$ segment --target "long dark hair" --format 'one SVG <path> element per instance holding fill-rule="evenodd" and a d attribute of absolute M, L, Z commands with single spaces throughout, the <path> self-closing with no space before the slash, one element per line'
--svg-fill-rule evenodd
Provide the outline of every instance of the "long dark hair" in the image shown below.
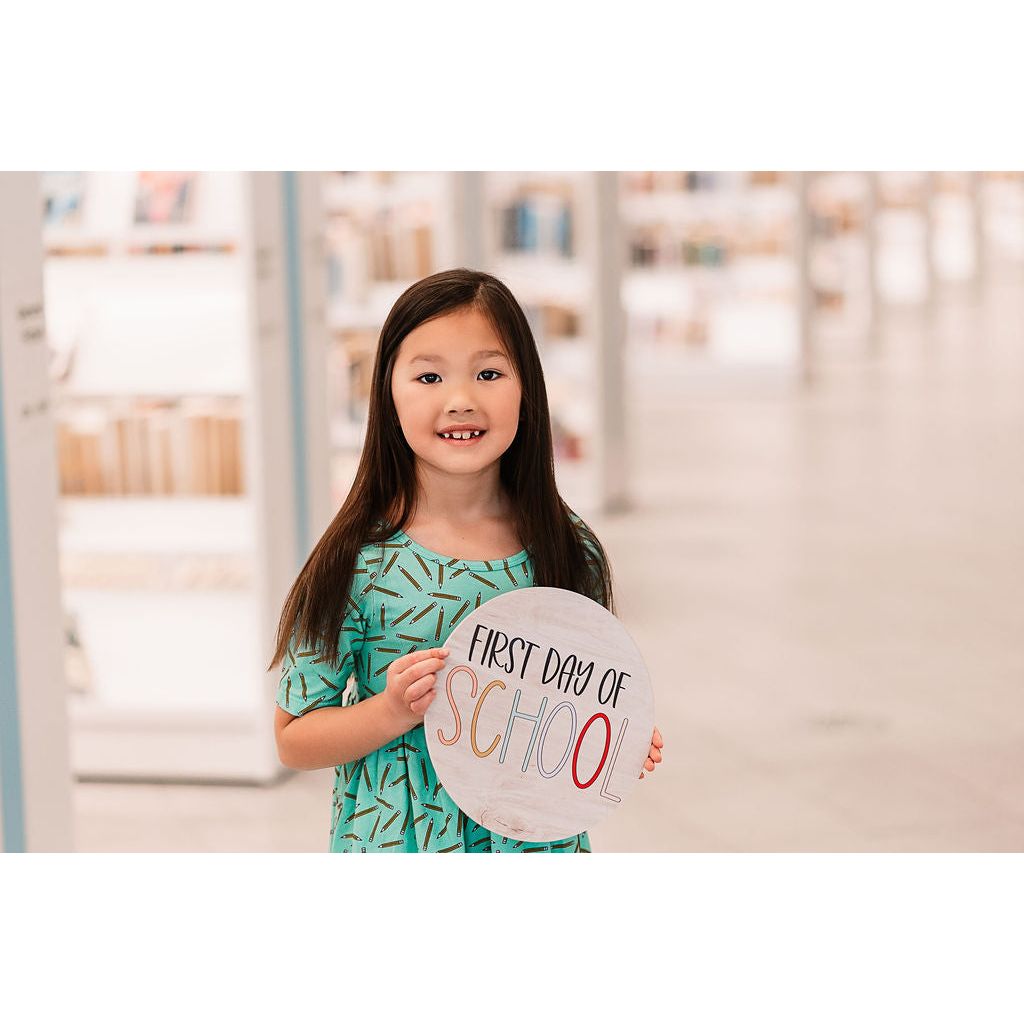
<path fill-rule="evenodd" d="M 500 478 L 514 508 L 514 526 L 520 542 L 533 559 L 534 585 L 562 588 L 586 595 L 614 613 L 611 572 L 603 547 L 586 524 L 576 525 L 557 490 L 549 412 L 544 376 L 536 344 L 523 310 L 506 285 L 494 276 L 464 267 L 433 274 L 411 285 L 397 299 L 382 327 L 374 364 L 366 436 L 355 478 L 343 505 L 316 544 L 287 595 L 279 623 L 274 656 L 268 670 L 284 658 L 293 632 L 300 647 L 317 646 L 336 670 L 339 635 L 350 609 L 347 598 L 360 547 L 384 542 L 413 519 L 417 500 L 415 457 L 404 436 L 391 395 L 391 379 L 396 355 L 404 338 L 423 323 L 458 310 L 474 307 L 487 317 L 506 347 L 521 384 L 521 415 L 517 435 L 501 458 Z"/>

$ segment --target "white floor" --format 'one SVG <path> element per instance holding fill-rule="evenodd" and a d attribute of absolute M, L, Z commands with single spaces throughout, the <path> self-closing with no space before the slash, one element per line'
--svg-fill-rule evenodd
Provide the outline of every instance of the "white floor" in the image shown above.
<path fill-rule="evenodd" d="M 911 310 L 889 310 L 878 340 L 877 355 L 826 367 L 811 387 L 771 378 L 633 376 L 629 391 L 634 508 L 628 515 L 591 520 L 612 556 L 620 616 L 637 641 L 653 676 L 666 760 L 620 810 L 591 832 L 595 851 L 979 851 L 1024 849 L 1024 270 L 1020 266 L 990 286 L 980 306 L 968 288 L 944 288 L 933 318 Z M 321 851 L 326 848 L 333 772 L 294 773 L 272 788 L 78 783 L 76 793 L 76 848 L 89 851 Z"/>

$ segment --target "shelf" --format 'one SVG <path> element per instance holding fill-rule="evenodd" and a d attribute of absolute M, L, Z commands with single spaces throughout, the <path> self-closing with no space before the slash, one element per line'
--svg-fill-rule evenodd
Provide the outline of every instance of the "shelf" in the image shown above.
<path fill-rule="evenodd" d="M 73 695 L 69 708 L 72 771 L 77 779 L 92 781 L 134 781 L 245 784 L 272 782 L 281 774 L 275 758 L 267 757 L 267 715 L 265 706 L 252 710 L 140 708 L 124 709 L 108 706 L 95 699 Z"/>
<path fill-rule="evenodd" d="M 135 258 L 149 253 L 134 253 L 129 250 L 141 247 L 172 247 L 179 246 L 218 251 L 197 253 L 173 253 L 181 259 L 196 255 L 210 255 L 238 259 L 238 239 L 219 232 L 203 232 L 188 224 L 150 224 L 136 226 L 121 233 L 96 232 L 76 226 L 50 226 L 43 230 L 43 243 L 48 255 L 60 258 L 73 258 L 77 255 L 73 250 L 93 248 L 102 248 L 106 256 Z M 69 254 L 50 252 L 52 250 L 72 250 Z"/>
<path fill-rule="evenodd" d="M 532 192 L 554 192 L 559 194 L 574 193 L 589 172 L 531 171 L 512 172 L 496 171 L 485 172 L 487 197 L 489 205 L 498 206 Z"/>
<path fill-rule="evenodd" d="M 65 355 L 74 350 L 73 366 L 68 381 L 62 385 L 64 393 L 93 396 L 130 395 L 176 396 L 193 394 L 240 395 L 249 389 L 248 342 L 244 292 L 237 263 L 204 253 L 173 261 L 144 261 L 124 256 L 93 260 L 46 259 L 44 266 L 48 337 L 55 350 Z"/>
<path fill-rule="evenodd" d="M 65 604 L 74 617 L 90 667 L 91 692 L 77 695 L 80 707 L 116 709 L 118 713 L 145 711 L 195 711 L 200 719 L 210 710 L 245 712 L 259 707 L 262 692 L 254 683 L 264 675 L 259 664 L 265 643 L 252 638 L 253 623 L 257 622 L 257 601 L 254 591 L 231 591 L 156 593 L 146 590 L 104 591 L 66 589 Z"/>
<path fill-rule="evenodd" d="M 390 182 L 382 182 L 372 179 L 369 172 L 362 172 L 349 180 L 328 173 L 324 175 L 323 192 L 325 212 L 330 215 L 348 212 L 353 209 L 373 210 L 413 202 L 431 202 L 437 200 L 439 191 L 435 174 L 427 172 L 394 172 L 401 176 Z"/>
<path fill-rule="evenodd" d="M 155 593 L 147 591 L 99 591 L 68 588 L 64 595 L 64 604 L 73 615 L 88 658 L 92 689 L 87 693 L 70 693 L 72 768 L 78 778 L 161 779 L 208 781 L 267 781 L 278 774 L 277 760 L 266 757 L 268 693 L 255 682 L 264 678 L 270 655 L 268 638 L 252 636 L 259 617 L 256 591 Z"/>
<path fill-rule="evenodd" d="M 117 497 L 98 496 L 94 497 L 62 497 L 58 505 L 60 549 L 62 553 L 209 554 L 252 554 L 255 542 L 254 510 L 247 496 Z"/>
<path fill-rule="evenodd" d="M 635 191 L 624 188 L 620 200 L 620 211 L 625 224 L 664 224 L 672 226 L 688 226 L 692 224 L 717 220 L 732 221 L 765 214 L 788 215 L 794 211 L 796 200 L 792 189 L 784 185 L 762 185 L 727 184 L 710 189 L 670 191 Z"/>
<path fill-rule="evenodd" d="M 282 234 L 287 182 L 278 174 L 199 172 L 190 183 L 184 223 L 134 223 L 140 175 L 90 171 L 68 183 L 63 208 L 81 199 L 72 223 L 45 225 L 42 234 L 46 325 L 57 429 L 65 442 L 57 478 L 93 488 L 249 489 L 245 494 L 194 493 L 62 495 L 57 504 L 60 599 L 82 647 L 72 649 L 72 663 L 83 666 L 84 690 L 69 689 L 73 770 L 79 778 L 267 782 L 281 772 L 266 717 L 272 705 L 271 633 L 293 573 L 296 536 L 288 525 L 301 503 L 293 493 L 291 445 L 280 441 L 291 429 L 286 234 Z M 322 225 L 309 176 L 299 176 L 296 210 L 302 254 L 316 252 Z M 174 215 L 174 187 L 148 181 L 153 217 Z M 299 296 L 304 316 L 321 319 L 323 304 L 316 287 Z M 177 248 L 215 250 L 167 252 L 175 259 L 139 259 Z M 315 359 L 323 335 L 306 343 Z M 310 442 L 311 461 L 321 452 Z"/>
<path fill-rule="evenodd" d="M 397 298 L 414 283 L 414 279 L 403 280 L 370 282 L 369 295 L 366 303 L 357 303 L 337 298 L 329 300 L 327 308 L 329 325 L 332 330 L 359 329 L 380 329 Z"/>
<path fill-rule="evenodd" d="M 721 267 L 712 267 L 683 265 L 653 268 L 633 268 L 624 273 L 622 288 L 623 303 L 627 313 L 635 315 L 692 315 L 704 298 L 724 294 L 733 295 L 774 293 L 780 298 L 791 292 L 795 297 L 796 272 L 791 259 L 781 256 L 751 256 L 739 256 Z"/>
<path fill-rule="evenodd" d="M 587 268 L 576 259 L 552 257 L 530 253 L 515 254 L 499 253 L 495 258 L 493 274 L 506 283 L 522 305 L 550 302 L 582 307 L 589 301 Z"/>
<path fill-rule="evenodd" d="M 688 226 L 713 220 L 732 219 L 738 215 L 734 194 L 719 194 L 717 190 L 688 192 L 654 192 L 623 195 L 620 200 L 620 212 L 626 224 L 662 224 L 672 226 Z"/>
<path fill-rule="evenodd" d="M 670 315 L 689 316 L 694 311 L 701 288 L 710 283 L 708 277 L 709 268 L 679 266 L 662 268 L 635 268 L 624 273 L 622 283 L 622 303 L 628 315 Z"/>
<path fill-rule="evenodd" d="M 720 303 L 712 310 L 709 320 L 709 340 L 708 349 L 715 362 L 724 366 L 741 366 L 751 368 L 785 368 L 797 366 L 799 359 L 799 337 L 796 308 L 772 300 L 754 301 L 746 300 Z"/>
<path fill-rule="evenodd" d="M 795 301 L 798 284 L 798 274 L 793 259 L 787 255 L 765 254 L 742 255 L 730 264 L 730 269 L 737 291 L 741 294 L 749 292 L 756 295 L 766 292 Z"/>

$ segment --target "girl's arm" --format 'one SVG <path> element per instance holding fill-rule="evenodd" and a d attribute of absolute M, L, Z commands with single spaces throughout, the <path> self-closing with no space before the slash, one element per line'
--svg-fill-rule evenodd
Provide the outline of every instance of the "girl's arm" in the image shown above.
<path fill-rule="evenodd" d="M 420 706 L 415 712 L 406 699 L 406 689 L 422 679 L 427 686 L 436 680 L 436 670 L 444 665 L 448 651 L 439 647 L 410 653 L 395 660 L 388 666 L 385 690 L 348 706 L 325 706 L 296 717 L 277 706 L 275 716 L 275 736 L 279 759 L 285 766 L 301 770 L 312 770 L 345 764 L 357 760 L 378 749 L 422 723 L 426 705 L 419 702 L 419 688 L 413 690 L 412 703 Z"/>
<path fill-rule="evenodd" d="M 386 693 L 379 693 L 347 707 L 329 706 L 313 710 L 299 717 L 293 716 L 278 706 L 275 713 L 275 735 L 279 760 L 287 767 L 302 770 L 312 770 L 345 764 L 363 757 L 409 731 L 422 721 L 410 712 L 404 714 L 387 699 Z"/>

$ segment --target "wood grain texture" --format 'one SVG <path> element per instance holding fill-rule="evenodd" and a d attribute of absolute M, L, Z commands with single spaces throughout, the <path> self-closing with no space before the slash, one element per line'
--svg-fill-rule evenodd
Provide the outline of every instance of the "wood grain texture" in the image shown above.
<path fill-rule="evenodd" d="M 431 760 L 448 794 L 469 817 L 502 836 L 531 841 L 559 840 L 585 831 L 622 804 L 636 784 L 650 745 L 654 722 L 654 702 L 649 676 L 639 650 L 621 623 L 599 603 L 560 588 L 533 587 L 497 596 L 464 618 L 443 644 L 451 650 L 424 722 Z"/>

